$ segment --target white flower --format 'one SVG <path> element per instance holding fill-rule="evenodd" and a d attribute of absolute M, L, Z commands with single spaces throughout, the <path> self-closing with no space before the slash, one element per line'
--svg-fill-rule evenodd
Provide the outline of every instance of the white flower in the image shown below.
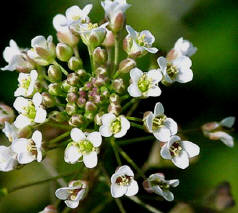
<path fill-rule="evenodd" d="M 139 188 L 138 185 L 137 181 L 134 180 L 134 174 L 132 170 L 128 166 L 124 165 L 124 166 L 119 167 L 112 176 L 111 179 L 111 191 L 112 197 L 117 198 L 121 197 L 124 195 L 129 196 L 133 196 L 138 193 Z"/>
<path fill-rule="evenodd" d="M 119 138 L 124 136 L 127 132 L 130 127 L 130 122 L 124 117 L 126 116 L 121 115 L 117 117 L 112 113 L 106 113 L 108 114 L 104 114 L 101 119 L 102 120 L 102 124 L 99 129 L 100 132 L 102 136 L 107 137 L 111 137 L 112 135 L 116 138 Z"/>
<path fill-rule="evenodd" d="M 76 208 L 79 204 L 80 201 L 84 199 L 88 190 L 87 187 L 88 189 L 87 183 L 84 181 L 79 180 L 75 181 L 72 181 L 70 182 L 68 187 L 63 187 L 56 190 L 55 194 L 58 199 L 65 200 L 65 204 L 70 208 Z"/>
<path fill-rule="evenodd" d="M 41 105 L 42 101 L 42 97 L 40 93 L 36 93 L 33 97 L 33 99 L 32 100 L 21 97 L 17 97 L 13 105 L 16 110 L 20 113 L 16 119 L 14 123 L 17 128 L 21 129 L 35 122 L 36 123 L 43 123 L 46 119 L 47 112 L 46 111 Z"/>
<path fill-rule="evenodd" d="M 176 166 L 182 169 L 184 169 L 188 167 L 189 165 L 189 158 L 191 158 L 198 155 L 200 151 L 200 147 L 195 144 L 191 142 L 187 141 L 181 141 L 180 137 L 176 136 L 172 136 L 169 142 L 163 145 L 163 146 L 161 149 L 161 154 L 162 158 L 171 160 Z"/>
<path fill-rule="evenodd" d="M 235 117 L 231 116 L 226 118 L 225 118 L 219 122 L 212 122 L 204 124 L 202 127 L 203 132 L 205 136 L 212 140 L 220 140 L 226 145 L 229 147 L 233 147 L 234 145 L 234 138 L 227 133 L 225 131 L 228 129 L 232 128 L 235 122 Z"/>
<path fill-rule="evenodd" d="M 7 70 L 12 71 L 16 70 L 24 72 L 26 72 L 33 68 L 32 64 L 28 61 L 26 57 L 17 45 L 15 41 L 14 40 L 10 40 L 9 45 L 9 47 L 6 47 L 3 53 L 3 56 L 8 65 L 0 69 L 4 70 L 3 71 Z"/>
<path fill-rule="evenodd" d="M 191 59 L 185 56 L 180 56 L 173 60 L 169 62 L 170 61 L 167 61 L 165 57 L 159 57 L 157 61 L 159 65 L 161 71 L 163 75 L 163 82 L 170 84 L 176 81 L 180 83 L 186 83 L 192 80 L 193 78 L 193 73 L 191 69 L 190 68 L 192 64 Z"/>
<path fill-rule="evenodd" d="M 160 173 L 156 173 L 149 176 L 149 178 L 145 181 L 144 181 L 143 185 L 146 191 L 151 192 L 153 192 L 161 196 L 168 201 L 172 201 L 174 200 L 174 196 L 172 192 L 170 190 L 171 187 L 177 187 L 179 184 L 179 180 L 177 179 L 169 180 L 165 180 L 165 176 L 164 175 Z"/>
<path fill-rule="evenodd" d="M 37 78 L 38 78 L 38 74 L 36 70 L 32 70 L 29 74 L 21 73 L 20 73 L 18 78 L 19 86 L 15 92 L 14 95 L 17 96 L 23 96 L 28 97 L 32 95 L 34 91 L 35 86 Z"/>
<path fill-rule="evenodd" d="M 181 37 L 182 38 L 179 38 L 176 42 L 174 46 L 174 49 L 176 53 L 177 57 L 182 56 L 186 56 L 191 57 L 192 55 L 196 53 L 197 49 L 198 48 L 194 47 L 192 43 L 187 40 L 185 40 Z"/>
<path fill-rule="evenodd" d="M 28 56 L 38 64 L 42 66 L 46 66 L 53 62 L 55 58 L 55 47 L 53 43 L 53 39 L 52 36 L 48 36 L 47 41 L 45 37 L 40 35 L 41 36 L 37 36 L 31 40 L 31 43 L 32 49 L 28 50 L 27 52 Z"/>
<path fill-rule="evenodd" d="M 16 168 L 17 164 L 16 155 L 17 154 L 13 152 L 10 146 L 8 147 L 4 146 L 0 146 L 0 171 L 7 172 L 12 170 Z"/>
<path fill-rule="evenodd" d="M 155 39 L 151 32 L 147 30 L 145 30 L 141 32 L 136 32 L 131 26 L 127 25 L 126 28 L 128 34 L 125 40 L 124 47 L 125 50 L 129 56 L 134 57 L 143 55 L 147 53 L 148 52 L 155 54 L 158 50 L 157 48 L 152 47 L 153 42 L 154 44 Z"/>
<path fill-rule="evenodd" d="M 18 130 L 15 126 L 14 124 L 11 124 L 7 122 L 5 122 L 5 125 L 3 130 L 2 130 L 7 138 L 8 138 L 9 141 L 12 142 L 16 139 L 17 139 L 18 134 Z"/>
<path fill-rule="evenodd" d="M 14 140 L 11 147 L 14 152 L 17 153 L 17 159 L 20 164 L 26 164 L 36 160 L 39 162 L 42 160 L 42 153 L 41 149 L 42 141 L 42 134 L 40 131 L 36 130 L 33 134 L 31 139 L 21 138 Z"/>
<path fill-rule="evenodd" d="M 135 68 L 130 71 L 131 83 L 128 88 L 128 93 L 133 97 L 150 97 L 148 96 L 156 97 L 161 95 L 161 91 L 159 87 L 158 88 L 158 83 L 161 81 L 162 77 L 162 75 L 160 71 L 156 70 L 151 70 L 147 72 L 142 72 L 140 69 L 136 68 Z"/>
<path fill-rule="evenodd" d="M 157 140 L 164 142 L 170 141 L 169 140 L 171 136 L 176 134 L 178 130 L 177 124 L 173 119 L 169 118 L 167 118 L 164 114 L 164 110 L 163 105 L 159 102 L 155 105 L 154 112 L 155 113 L 150 112 L 145 118 L 145 125 L 149 132 L 153 133 Z"/>
<path fill-rule="evenodd" d="M 101 144 L 102 140 L 102 138 L 99 132 L 85 133 L 84 133 L 80 130 L 81 129 L 75 128 L 71 130 L 71 137 L 73 141 L 73 142 L 69 143 L 66 149 L 65 150 L 65 154 L 64 156 L 65 162 L 73 164 L 80 161 L 83 161 L 86 167 L 89 168 L 94 168 L 97 164 L 98 160 L 97 155 L 98 148 Z"/>

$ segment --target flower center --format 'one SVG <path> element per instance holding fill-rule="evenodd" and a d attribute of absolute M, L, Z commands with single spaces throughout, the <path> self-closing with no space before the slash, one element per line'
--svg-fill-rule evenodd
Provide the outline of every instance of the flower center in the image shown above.
<path fill-rule="evenodd" d="M 98 27 L 98 24 L 96 22 L 95 24 L 89 23 L 88 26 L 88 30 L 90 30 L 94 29 Z"/>
<path fill-rule="evenodd" d="M 29 142 L 27 146 L 27 151 L 32 153 L 32 155 L 36 156 L 37 154 L 37 149 L 35 144 L 33 140 L 29 140 Z"/>
<path fill-rule="evenodd" d="M 28 106 L 23 108 L 25 111 L 24 115 L 31 119 L 32 120 L 34 120 L 36 115 L 36 110 L 34 105 L 32 101 L 29 101 Z"/>
<path fill-rule="evenodd" d="M 69 195 L 70 200 L 76 200 L 78 194 L 81 190 L 82 189 L 80 186 L 80 188 L 72 190 L 69 190 L 70 196 Z"/>
<path fill-rule="evenodd" d="M 138 82 L 138 86 L 139 90 L 143 93 L 146 92 L 150 89 L 152 80 L 148 78 L 146 74 L 143 74 L 140 78 Z"/>
<path fill-rule="evenodd" d="M 85 154 L 92 152 L 94 149 L 94 147 L 92 143 L 88 140 L 83 140 L 79 142 L 79 149 L 80 153 Z"/>
<path fill-rule="evenodd" d="M 121 122 L 120 118 L 118 118 L 112 122 L 111 125 L 111 131 L 114 135 L 115 134 L 121 131 Z"/>
<path fill-rule="evenodd" d="M 169 190 L 170 186 L 170 185 L 166 183 L 166 182 L 159 179 L 155 179 L 157 180 L 154 180 L 150 182 L 152 186 L 157 186 L 158 185 L 161 189 L 165 191 L 168 190 Z"/>
<path fill-rule="evenodd" d="M 146 46 L 147 44 L 145 41 L 145 34 L 143 34 L 139 36 L 137 40 L 137 42 L 139 45 L 140 46 Z"/>
<path fill-rule="evenodd" d="M 153 131 L 157 130 L 163 126 L 165 121 L 167 117 L 164 115 L 159 115 L 155 117 L 152 122 L 152 129 Z"/>
<path fill-rule="evenodd" d="M 22 79 L 22 81 L 20 83 L 20 87 L 25 88 L 23 89 L 28 89 L 30 85 L 31 80 L 29 76 L 28 78 Z"/>
<path fill-rule="evenodd" d="M 168 75 L 171 79 L 175 79 L 175 78 L 178 73 L 178 71 L 176 67 L 170 64 L 167 66 L 167 70 L 166 71 Z"/>
<path fill-rule="evenodd" d="M 180 153 L 182 149 L 182 148 L 179 142 L 174 142 L 170 148 L 169 150 L 171 155 L 171 156 L 175 157 L 173 156 L 178 156 Z"/>
<path fill-rule="evenodd" d="M 123 175 L 121 176 L 120 176 L 116 179 L 116 183 L 121 186 L 127 186 L 131 183 L 132 177 L 131 176 Z"/>

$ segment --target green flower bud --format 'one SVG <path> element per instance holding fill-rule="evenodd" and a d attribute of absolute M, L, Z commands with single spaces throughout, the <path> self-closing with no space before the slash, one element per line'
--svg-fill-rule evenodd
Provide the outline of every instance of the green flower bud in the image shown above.
<path fill-rule="evenodd" d="M 68 115 L 72 116 L 72 115 L 77 113 L 77 109 L 78 109 L 76 104 L 74 103 L 68 103 L 67 102 L 66 107 L 65 109 Z"/>
<path fill-rule="evenodd" d="M 106 69 L 102 67 L 98 67 L 96 70 L 96 76 L 101 77 L 106 77 L 107 75 L 107 70 Z"/>
<path fill-rule="evenodd" d="M 66 44 L 62 43 L 58 43 L 56 47 L 56 55 L 58 59 L 64 62 L 66 62 L 72 57 L 73 53 L 73 51 L 71 47 Z"/>
<path fill-rule="evenodd" d="M 43 99 L 42 102 L 45 107 L 50 108 L 55 106 L 55 98 L 50 95 L 49 93 L 45 92 L 44 92 L 41 94 Z"/>
<path fill-rule="evenodd" d="M 119 78 L 112 81 L 112 86 L 114 90 L 118 93 L 121 93 L 125 91 L 125 86 L 122 78 Z"/>
<path fill-rule="evenodd" d="M 64 92 L 68 92 L 70 90 L 71 86 L 71 85 L 67 83 L 67 80 L 64 80 L 61 86 L 61 87 Z"/>
<path fill-rule="evenodd" d="M 88 120 L 93 121 L 94 117 L 94 113 L 92 112 L 87 111 L 86 113 L 85 111 L 84 117 Z"/>
<path fill-rule="evenodd" d="M 67 114 L 65 112 L 53 111 L 49 114 L 49 118 L 55 121 L 61 123 L 59 122 L 63 122 L 67 120 L 68 120 Z"/>
<path fill-rule="evenodd" d="M 69 123 L 70 125 L 75 127 L 78 126 L 82 125 L 83 124 L 85 120 L 83 116 L 79 114 L 75 114 L 77 115 L 74 115 L 70 118 Z"/>
<path fill-rule="evenodd" d="M 77 101 L 78 97 L 78 95 L 77 94 L 73 92 L 69 92 L 67 95 L 67 101 L 70 103 L 75 103 Z"/>
<path fill-rule="evenodd" d="M 79 77 L 76 73 L 71 73 L 67 75 L 67 83 L 71 85 L 72 86 L 78 86 L 80 78 Z"/>
<path fill-rule="evenodd" d="M 80 69 L 76 71 L 76 72 L 80 79 L 84 80 L 84 78 L 85 80 L 87 76 L 87 72 L 83 69 Z"/>
<path fill-rule="evenodd" d="M 106 63 L 107 61 L 107 54 L 106 50 L 101 48 L 102 47 L 98 47 L 94 50 L 93 55 L 94 59 L 96 63 L 96 64 L 101 65 Z"/>
<path fill-rule="evenodd" d="M 121 107 L 119 104 L 110 103 L 108 107 L 108 112 L 111 113 L 116 114 L 114 115 L 119 115 L 121 111 L 122 108 Z"/>
<path fill-rule="evenodd" d="M 51 83 L 48 87 L 49 94 L 50 94 L 54 96 L 62 96 L 63 94 L 63 92 L 61 88 L 61 84 L 57 83 Z"/>
<path fill-rule="evenodd" d="M 68 62 L 68 65 L 69 69 L 73 70 L 74 71 L 75 71 L 82 68 L 83 66 L 83 62 L 81 58 L 75 57 L 74 56 L 70 58 Z"/>
<path fill-rule="evenodd" d="M 131 59 L 132 58 L 128 58 L 120 62 L 119 67 L 119 72 L 122 73 L 126 73 L 130 72 L 130 70 L 134 68 L 135 66 L 136 68 L 136 64 L 135 60 Z"/>
<path fill-rule="evenodd" d="M 97 106 L 93 103 L 91 101 L 87 101 L 85 105 L 86 112 L 87 111 L 88 111 L 92 112 L 97 110 Z"/>
<path fill-rule="evenodd" d="M 108 91 L 107 87 L 104 86 L 100 88 L 101 96 L 103 98 L 108 98 L 110 94 L 109 89 Z"/>
<path fill-rule="evenodd" d="M 50 65 L 48 69 L 48 76 L 50 81 L 54 83 L 55 82 L 60 82 L 62 79 L 62 73 L 60 67 L 56 65 Z"/>
<path fill-rule="evenodd" d="M 102 119 L 101 121 L 102 116 L 106 113 L 102 112 L 100 112 L 96 114 L 94 118 L 94 122 L 99 126 L 103 125 L 102 124 Z"/>
<path fill-rule="evenodd" d="M 121 103 L 120 102 L 120 97 L 116 94 L 114 93 L 110 95 L 109 99 L 110 103 L 117 104 Z"/>

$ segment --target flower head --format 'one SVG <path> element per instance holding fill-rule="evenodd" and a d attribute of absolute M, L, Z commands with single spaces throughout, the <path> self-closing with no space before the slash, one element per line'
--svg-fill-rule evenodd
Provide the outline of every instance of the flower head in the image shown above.
<path fill-rule="evenodd" d="M 18 130 L 15 126 L 14 124 L 11 124 L 7 122 L 5 122 L 5 125 L 2 131 L 3 131 L 6 137 L 8 138 L 9 142 L 13 142 L 16 138 L 17 139 L 18 134 Z"/>
<path fill-rule="evenodd" d="M 39 131 L 37 130 L 33 133 L 32 138 L 28 139 L 24 138 L 19 138 L 13 141 L 12 146 L 11 144 L 12 149 L 16 154 L 17 152 L 17 159 L 20 164 L 26 164 L 36 160 L 39 162 L 42 160 L 42 153 L 41 149 L 42 141 L 42 133 Z"/>
<path fill-rule="evenodd" d="M 165 176 L 164 175 L 160 173 L 156 173 L 149 176 L 149 178 L 145 181 L 144 181 L 143 185 L 146 191 L 151 192 L 153 192 L 161 196 L 168 201 L 172 201 L 174 200 L 174 196 L 172 192 L 170 190 L 171 187 L 177 187 L 179 184 L 179 180 L 177 179 L 169 180 L 165 180 Z"/>
<path fill-rule="evenodd" d="M 9 47 L 6 47 L 3 53 L 3 56 L 8 65 L 0 69 L 4 70 L 3 71 L 7 70 L 12 71 L 17 70 L 20 72 L 27 72 L 32 69 L 33 69 L 33 65 L 32 64 L 28 59 L 26 55 L 18 46 L 14 40 L 10 40 Z"/>
<path fill-rule="evenodd" d="M 152 47 L 153 42 L 154 44 L 155 39 L 151 32 L 147 30 L 145 30 L 141 32 L 136 32 L 131 26 L 127 25 L 126 28 L 128 34 L 124 41 L 124 49 L 127 53 L 129 56 L 134 58 L 136 57 L 145 55 L 148 52 L 155 54 L 158 50 L 157 48 Z"/>
<path fill-rule="evenodd" d="M 64 158 L 67 163 L 69 163 L 73 164 L 77 162 L 83 161 L 86 167 L 89 168 L 94 168 L 97 164 L 98 160 L 97 155 L 98 148 L 101 144 L 102 140 L 102 138 L 99 132 L 85 133 L 83 133 L 80 129 L 76 128 L 75 128 L 71 130 L 71 137 L 73 141 L 73 142 L 69 143 L 66 149 L 65 150 L 65 154 Z"/>
<path fill-rule="evenodd" d="M 151 70 L 147 72 L 142 72 L 140 69 L 136 68 L 135 68 L 130 71 L 131 83 L 128 89 L 129 94 L 133 97 L 151 97 L 149 96 L 155 97 L 160 96 L 161 92 L 160 88 L 158 87 L 158 83 L 161 81 L 162 77 L 162 75 L 160 71 L 156 70 Z"/>
<path fill-rule="evenodd" d="M 20 73 L 18 78 L 19 86 L 15 92 L 14 95 L 17 96 L 23 96 L 28 97 L 32 95 L 33 95 L 37 78 L 38 78 L 38 74 L 36 70 L 32 70 L 29 74 L 21 73 Z"/>
<path fill-rule="evenodd" d="M 42 97 L 40 93 L 36 93 L 33 97 L 33 99 L 32 100 L 21 97 L 17 97 L 13 105 L 16 110 L 20 113 L 16 119 L 14 123 L 17 128 L 24 128 L 24 127 L 29 125 L 32 123 L 43 123 L 46 119 L 46 117 L 47 113 L 45 109 L 44 110 L 41 104 L 42 102 Z"/>
<path fill-rule="evenodd" d="M 199 154 L 200 150 L 199 146 L 191 142 L 187 141 L 183 141 L 177 136 L 172 136 L 169 142 L 163 145 L 163 146 L 161 149 L 161 154 L 162 158 L 171 160 L 176 166 L 182 169 L 184 169 L 188 167 L 189 165 L 189 158 L 191 158 L 196 156 Z"/>
<path fill-rule="evenodd" d="M 134 174 L 132 170 L 128 166 L 124 165 L 124 166 L 119 167 L 112 176 L 111 179 L 111 191 L 112 197 L 116 198 L 121 197 L 124 195 L 129 196 L 133 196 L 137 193 L 139 189 L 137 181 L 134 180 Z"/>
<path fill-rule="evenodd" d="M 55 45 L 53 44 L 53 40 L 52 36 L 48 36 L 47 40 L 44 36 L 39 35 L 41 36 L 37 36 L 31 40 L 31 43 L 32 49 L 28 50 L 27 52 L 28 56 L 38 64 L 42 66 L 46 66 L 53 62 L 55 58 Z"/>
<path fill-rule="evenodd" d="M 168 60 L 164 57 L 159 57 L 157 61 L 159 65 L 161 71 L 163 75 L 163 82 L 167 84 L 170 84 L 176 81 L 180 83 L 186 83 L 192 80 L 193 78 L 193 73 L 191 69 L 190 68 L 192 64 L 191 60 L 187 57 L 185 56 L 181 56 L 171 61 L 166 61 Z"/>
<path fill-rule="evenodd" d="M 102 136 L 107 137 L 111 137 L 112 135 L 116 138 L 119 138 L 124 136 L 127 132 L 130 127 L 130 122 L 124 117 L 126 116 L 121 115 L 117 117 L 112 113 L 106 113 L 108 114 L 104 114 L 101 119 L 102 123 L 102 124 L 99 129 L 100 132 Z"/>
<path fill-rule="evenodd" d="M 178 129 L 177 124 L 173 119 L 169 118 L 164 114 L 164 110 L 163 105 L 159 102 L 155 105 L 154 112 L 155 113 L 149 112 L 148 114 L 144 119 L 146 128 L 147 128 L 149 132 L 153 133 L 157 140 L 164 142 L 170 141 L 169 140 L 171 136 L 176 134 Z"/>
<path fill-rule="evenodd" d="M 11 146 L 8 147 L 4 146 L 0 146 L 0 171 L 7 172 L 12 170 L 16 168 L 17 164 L 16 155 L 11 148 Z"/>
<path fill-rule="evenodd" d="M 69 187 L 63 187 L 56 190 L 55 194 L 58 199 L 64 200 L 65 204 L 70 208 L 76 208 L 79 204 L 80 201 L 83 200 L 87 193 L 88 189 L 87 183 L 86 182 L 81 180 L 76 180 L 78 181 L 71 181 L 68 186 Z"/>

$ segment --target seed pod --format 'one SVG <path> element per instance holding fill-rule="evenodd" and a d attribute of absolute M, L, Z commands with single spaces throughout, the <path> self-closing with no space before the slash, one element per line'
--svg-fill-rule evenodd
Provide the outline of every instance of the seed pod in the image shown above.
<path fill-rule="evenodd" d="M 54 83 L 55 82 L 60 82 L 62 79 L 62 73 L 60 67 L 56 65 L 50 65 L 48 69 L 48 76 L 50 81 Z"/>
<path fill-rule="evenodd" d="M 72 115 L 72 116 L 69 121 L 69 124 L 72 126 L 79 126 L 83 124 L 84 122 L 85 121 L 83 116 L 79 114 L 75 114 L 77 115 Z"/>
<path fill-rule="evenodd" d="M 61 84 L 57 83 L 52 83 L 48 86 L 48 90 L 51 95 L 56 96 L 60 96 L 64 93 L 63 92 L 61 88 Z"/>
<path fill-rule="evenodd" d="M 101 48 L 102 47 L 98 47 L 94 50 L 93 55 L 94 59 L 96 63 L 96 64 L 101 65 L 106 63 L 107 59 L 107 54 L 106 50 Z"/>
<path fill-rule="evenodd" d="M 67 83 L 71 85 L 72 86 L 78 86 L 80 78 L 79 77 L 76 73 L 71 73 L 67 75 Z"/>
<path fill-rule="evenodd" d="M 67 95 L 67 98 L 66 98 L 69 103 L 75 103 L 77 101 L 78 97 L 78 95 L 77 94 L 73 92 L 69 92 Z"/>
<path fill-rule="evenodd" d="M 124 82 L 122 78 L 119 78 L 112 81 L 112 86 L 114 90 L 118 93 L 121 93 L 125 91 L 125 87 Z"/>
<path fill-rule="evenodd" d="M 69 69 L 73 70 L 74 71 L 75 71 L 82 68 L 83 66 L 83 62 L 81 58 L 75 57 L 74 56 L 70 58 L 68 62 L 68 65 Z"/>
<path fill-rule="evenodd" d="M 42 93 L 42 99 L 43 97 L 42 101 L 43 105 L 47 108 L 50 108 L 55 106 L 55 98 L 50 95 L 49 93 L 45 92 Z"/>
<path fill-rule="evenodd" d="M 136 68 L 136 64 L 135 60 L 131 59 L 132 58 L 127 58 L 120 62 L 119 67 L 119 72 L 122 73 L 126 73 L 130 72 L 130 70 L 134 68 L 135 66 Z"/>
<path fill-rule="evenodd" d="M 74 103 L 67 103 L 66 106 L 65 111 L 66 109 L 67 114 L 71 116 L 74 114 L 76 114 L 77 110 L 78 109 L 76 104 Z"/>
<path fill-rule="evenodd" d="M 73 51 L 71 47 L 66 44 L 62 43 L 58 43 L 56 47 L 56 55 L 58 59 L 64 62 L 66 62 L 70 59 L 73 54 Z"/>

